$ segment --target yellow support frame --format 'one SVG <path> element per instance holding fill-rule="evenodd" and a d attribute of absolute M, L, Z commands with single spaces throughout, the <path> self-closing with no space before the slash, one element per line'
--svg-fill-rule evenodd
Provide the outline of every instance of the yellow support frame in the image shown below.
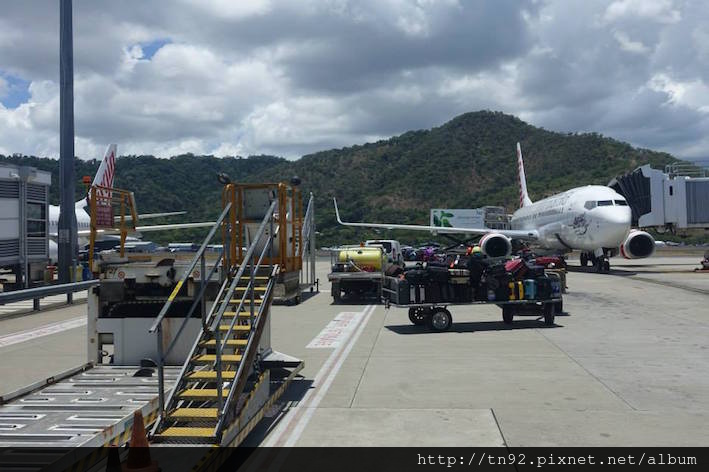
<path fill-rule="evenodd" d="M 274 257 L 272 261 L 268 258 L 264 258 L 264 262 L 278 264 L 282 272 L 287 272 L 301 269 L 302 263 L 302 254 L 296 254 L 299 247 L 302 252 L 303 203 L 301 199 L 301 192 L 295 187 L 282 183 L 244 184 L 228 183 L 224 188 L 222 194 L 222 208 L 226 207 L 227 203 L 232 203 L 228 224 L 225 220 L 223 227 L 223 239 L 226 243 L 228 237 L 227 230 L 229 224 L 232 228 L 228 251 L 231 258 L 231 264 L 240 264 L 245 256 L 243 243 L 246 232 L 243 225 L 258 222 L 246 220 L 245 209 L 245 194 L 248 190 L 261 189 L 273 190 L 278 201 L 278 213 L 274 224 L 280 236 L 279 241 L 279 256 Z M 289 223 L 287 215 L 289 211 L 292 215 Z M 289 231 L 292 238 L 289 245 L 288 238 Z"/>
<path fill-rule="evenodd" d="M 89 188 L 90 219 L 89 266 L 93 272 L 93 259 L 96 237 L 99 230 L 109 230 L 106 232 L 118 232 L 120 235 L 120 254 L 123 258 L 125 254 L 125 242 L 129 232 L 136 232 L 136 226 L 138 219 L 134 195 L 131 191 L 121 189 L 105 187 L 97 185 Z M 107 222 L 99 218 L 98 211 L 98 207 L 103 207 L 110 208 L 110 215 L 111 221 Z M 113 209 L 117 207 L 119 211 L 120 220 L 118 225 L 116 225 Z M 127 210 L 130 214 L 130 223 L 127 222 L 126 214 Z"/>

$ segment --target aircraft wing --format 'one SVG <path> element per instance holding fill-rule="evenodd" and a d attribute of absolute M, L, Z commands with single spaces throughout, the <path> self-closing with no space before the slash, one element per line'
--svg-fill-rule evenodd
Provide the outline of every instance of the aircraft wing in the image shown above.
<path fill-rule="evenodd" d="M 140 214 L 138 216 L 138 220 L 156 218 L 174 216 L 183 215 L 187 213 L 186 211 L 177 211 L 173 212 L 152 213 Z M 115 222 L 120 222 L 120 216 L 115 216 L 114 219 Z M 132 219 L 131 215 L 126 216 L 126 222 Z"/>
<path fill-rule="evenodd" d="M 213 226 L 215 222 L 194 222 L 192 223 L 181 223 L 145 226 L 137 226 L 135 231 L 140 233 L 145 232 L 184 229 L 200 228 Z M 106 229 L 99 229 L 96 234 L 119 234 L 120 230 Z M 81 230 L 76 232 L 80 236 L 90 236 L 90 230 Z"/>
<path fill-rule="evenodd" d="M 339 224 L 347 226 L 389 229 L 390 230 L 403 230 L 426 231 L 442 234 L 461 234 L 484 235 L 490 233 L 494 233 L 501 234 L 513 239 L 530 240 L 538 240 L 538 232 L 535 230 L 497 230 L 486 228 L 467 228 L 445 227 L 418 225 L 400 224 L 370 223 L 343 222 L 340 217 L 339 210 L 337 206 L 336 199 L 333 198 L 337 220 Z"/>

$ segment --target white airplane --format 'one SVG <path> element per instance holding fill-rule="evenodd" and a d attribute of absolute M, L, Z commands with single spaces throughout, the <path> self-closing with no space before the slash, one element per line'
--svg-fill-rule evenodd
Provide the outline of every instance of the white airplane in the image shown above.
<path fill-rule="evenodd" d="M 599 272 L 608 272 L 610 268 L 608 258 L 619 254 L 628 259 L 649 257 L 655 252 L 655 239 L 647 232 L 631 229 L 631 210 L 625 198 L 609 187 L 594 185 L 574 188 L 533 203 L 528 195 L 523 161 L 519 142 L 517 144 L 518 175 L 520 190 L 520 207 L 511 217 L 511 230 L 494 230 L 487 228 L 461 228 L 411 225 L 343 222 L 340 217 L 336 200 L 334 201 L 337 220 L 341 225 L 376 228 L 427 231 L 435 233 L 480 235 L 479 245 L 483 253 L 490 257 L 501 257 L 510 255 L 512 250 L 512 240 L 528 241 L 544 250 L 559 253 L 567 253 L 573 250 L 581 250 L 581 265 L 585 266 L 591 261 Z"/>
<path fill-rule="evenodd" d="M 112 188 L 115 172 L 115 161 L 117 148 L 117 144 L 110 144 L 106 151 L 91 185 L 97 185 Z M 89 205 L 88 195 L 75 203 L 75 210 L 77 225 L 78 246 L 87 244 L 90 233 L 90 215 L 88 209 Z M 55 263 L 58 259 L 58 248 L 57 241 L 60 206 L 49 205 L 48 230 L 50 239 L 49 244 L 50 260 Z M 195 223 L 184 223 L 144 226 L 137 226 L 135 230 L 139 233 L 145 232 L 205 227 L 212 226 L 215 222 L 199 222 Z M 138 214 L 138 220 L 144 219 L 171 216 L 184 214 L 184 211 L 158 213 Z M 107 231 L 100 230 L 100 239 L 115 239 L 118 243 L 119 237 L 111 234 Z M 128 240 L 137 240 L 137 237 L 129 237 Z"/>

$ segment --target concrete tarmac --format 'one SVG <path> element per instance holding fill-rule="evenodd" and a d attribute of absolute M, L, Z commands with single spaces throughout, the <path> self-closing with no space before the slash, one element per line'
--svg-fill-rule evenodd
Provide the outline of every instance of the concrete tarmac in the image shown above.
<path fill-rule="evenodd" d="M 495 306 L 451 306 L 455 326 L 447 333 L 433 333 L 409 323 L 406 309 L 386 309 L 375 300 L 346 300 L 334 305 L 327 284 L 328 261 L 318 261 L 317 268 L 323 291 L 305 298 L 299 306 L 274 306 L 272 310 L 272 344 L 274 349 L 305 360 L 304 376 L 287 393 L 280 412 L 249 436 L 247 444 L 314 446 L 705 446 L 709 438 L 709 341 L 709 274 L 693 272 L 701 257 L 663 255 L 633 262 L 613 258 L 611 274 L 596 274 L 572 261 L 564 303 L 566 314 L 557 317 L 555 326 L 548 327 L 533 317 L 516 318 L 511 327 L 502 323 L 501 310 Z M 85 328 L 78 327 L 0 347 L 0 389 L 3 393 L 85 362 Z M 86 304 L 0 321 L 0 338 L 85 315 Z"/>

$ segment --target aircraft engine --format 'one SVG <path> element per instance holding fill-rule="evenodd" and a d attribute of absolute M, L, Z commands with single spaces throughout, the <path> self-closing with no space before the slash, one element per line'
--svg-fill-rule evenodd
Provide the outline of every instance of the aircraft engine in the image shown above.
<path fill-rule="evenodd" d="M 481 238 L 479 244 L 482 252 L 489 257 L 504 257 L 510 255 L 512 250 L 512 246 L 511 239 L 499 233 L 488 233 Z"/>
<path fill-rule="evenodd" d="M 655 247 L 655 241 L 653 237 L 645 231 L 636 230 L 632 230 L 620 247 L 620 252 L 624 258 L 628 259 L 643 258 L 649 257 L 654 253 Z"/>

